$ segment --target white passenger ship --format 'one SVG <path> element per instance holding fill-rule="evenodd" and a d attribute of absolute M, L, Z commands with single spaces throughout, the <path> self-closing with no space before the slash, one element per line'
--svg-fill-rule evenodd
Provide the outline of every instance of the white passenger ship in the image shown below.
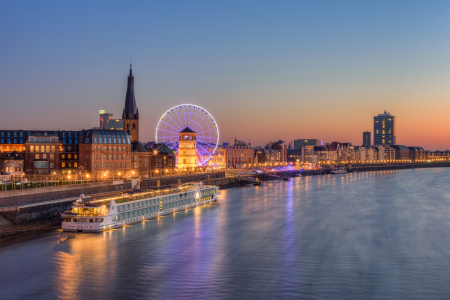
<path fill-rule="evenodd" d="M 61 214 L 63 219 L 62 226 L 63 231 L 98 232 L 112 228 L 114 228 L 167 214 L 216 201 L 220 193 L 217 186 L 206 186 L 201 183 L 187 183 L 174 188 L 167 188 L 131 191 L 122 193 L 112 193 L 84 199 L 81 197 L 73 203 L 71 211 L 67 211 Z"/>

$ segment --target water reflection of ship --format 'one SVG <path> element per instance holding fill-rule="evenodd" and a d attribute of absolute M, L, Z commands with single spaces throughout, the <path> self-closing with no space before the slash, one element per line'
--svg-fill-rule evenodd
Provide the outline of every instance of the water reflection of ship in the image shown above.
<path fill-rule="evenodd" d="M 59 241 L 56 243 L 52 250 L 55 252 L 61 252 L 70 253 L 68 244 L 68 240 L 75 237 L 75 234 L 70 232 L 61 232 Z"/>

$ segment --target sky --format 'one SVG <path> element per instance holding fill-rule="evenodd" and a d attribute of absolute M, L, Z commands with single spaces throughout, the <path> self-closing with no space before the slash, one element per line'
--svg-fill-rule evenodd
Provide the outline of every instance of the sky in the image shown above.
<path fill-rule="evenodd" d="M 397 143 L 412 146 L 421 146 L 429 150 L 450 149 L 450 1 L 298 1 L 0 1 L 0 129 L 49 130 L 80 130 L 99 126 L 98 110 L 103 109 L 120 119 L 123 110 L 130 60 L 132 56 L 136 99 L 140 115 L 140 141 L 153 141 L 157 123 L 166 110 L 178 104 L 191 103 L 204 107 L 214 116 L 220 131 L 220 142 L 233 142 L 235 137 L 263 147 L 268 141 L 302 139 L 317 139 L 362 144 L 362 131 L 373 131 L 373 117 L 386 109 L 397 117 Z"/>

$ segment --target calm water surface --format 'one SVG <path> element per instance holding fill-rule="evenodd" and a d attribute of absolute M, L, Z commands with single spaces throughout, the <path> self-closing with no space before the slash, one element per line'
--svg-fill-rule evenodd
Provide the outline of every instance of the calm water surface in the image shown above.
<path fill-rule="evenodd" d="M 0 299 L 272 299 L 293 298 L 318 299 L 450 299 L 450 168 L 360 173 L 329 176 L 298 178 L 290 182 L 268 183 L 264 186 L 239 188 L 221 191 L 220 202 L 99 234 L 63 233 L 59 230 L 46 230 L 0 240 Z"/>

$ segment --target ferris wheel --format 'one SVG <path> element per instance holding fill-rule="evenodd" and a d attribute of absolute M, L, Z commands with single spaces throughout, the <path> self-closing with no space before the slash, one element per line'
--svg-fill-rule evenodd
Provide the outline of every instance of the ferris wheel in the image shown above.
<path fill-rule="evenodd" d="M 205 165 L 213 156 L 217 148 L 219 141 L 219 130 L 216 122 L 210 113 L 205 109 L 197 105 L 187 104 L 183 104 L 173 107 L 165 112 L 160 119 L 156 128 L 155 139 L 157 143 L 164 143 L 173 150 L 178 153 L 178 149 L 179 133 L 187 127 L 196 132 L 197 158 L 198 165 Z"/>

